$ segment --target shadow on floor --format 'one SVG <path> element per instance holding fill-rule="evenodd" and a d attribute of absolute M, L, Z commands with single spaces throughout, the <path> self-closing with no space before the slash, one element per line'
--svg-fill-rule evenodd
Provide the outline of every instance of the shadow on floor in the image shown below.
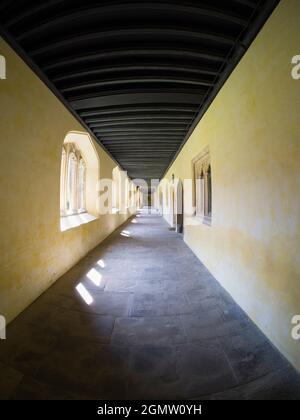
<path fill-rule="evenodd" d="M 139 215 L 117 231 L 62 277 L 8 327 L 7 340 L 0 342 L 0 399 L 300 399 L 300 379 L 297 373 L 254 325 L 182 241 L 182 236 L 171 231 L 161 217 L 146 212 Z"/>

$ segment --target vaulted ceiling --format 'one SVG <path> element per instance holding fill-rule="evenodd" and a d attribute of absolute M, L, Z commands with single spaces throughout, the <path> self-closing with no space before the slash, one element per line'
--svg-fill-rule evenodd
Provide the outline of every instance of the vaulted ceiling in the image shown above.
<path fill-rule="evenodd" d="M 197 123 L 272 11 L 279 1 L 273 0 L 150 0 L 45 0 L 36 3 L 31 0 L 8 1 L 2 0 L 0 4 L 1 34 L 106 149 L 132 178 L 161 178 Z"/>

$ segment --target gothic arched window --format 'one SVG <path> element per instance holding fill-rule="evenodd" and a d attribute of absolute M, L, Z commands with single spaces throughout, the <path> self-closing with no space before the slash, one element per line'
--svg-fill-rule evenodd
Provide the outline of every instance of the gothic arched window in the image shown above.
<path fill-rule="evenodd" d="M 196 217 L 200 219 L 202 222 L 210 224 L 212 215 L 212 180 L 211 173 L 210 154 L 207 148 L 204 152 L 199 155 L 193 160 L 194 178 L 194 194 L 196 213 Z"/>
<path fill-rule="evenodd" d="M 86 193 L 86 166 L 84 161 L 81 157 L 79 164 L 78 179 L 78 199 L 79 199 L 78 203 L 78 207 L 80 211 L 84 211 L 86 206 L 85 207 Z"/>
<path fill-rule="evenodd" d="M 212 187 L 211 170 L 211 166 L 209 165 L 207 172 L 207 204 L 206 215 L 207 217 L 211 217 L 212 209 Z"/>
<path fill-rule="evenodd" d="M 79 149 L 72 143 L 66 143 L 63 147 L 62 153 L 61 174 L 61 192 L 60 197 L 61 203 L 60 207 L 62 216 L 78 214 L 86 211 L 85 201 L 86 193 L 86 165 Z"/>

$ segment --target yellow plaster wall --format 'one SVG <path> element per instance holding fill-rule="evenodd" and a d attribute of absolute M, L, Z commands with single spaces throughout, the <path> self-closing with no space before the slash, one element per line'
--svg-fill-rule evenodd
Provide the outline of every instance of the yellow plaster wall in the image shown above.
<path fill-rule="evenodd" d="M 128 218 L 129 213 L 125 215 L 110 215 L 100 216 L 97 220 L 65 232 L 60 232 L 60 170 L 62 145 L 65 137 L 69 131 L 85 131 L 80 124 L 0 37 L 0 53 L 6 58 L 7 70 L 7 80 L 0 80 L 0 144 L 1 148 L 0 161 L 0 221 L 1 225 L 0 238 L 0 313 L 10 321 L 22 311 L 66 271 Z M 117 165 L 95 141 L 95 147 L 100 159 L 100 177 L 111 178 L 112 169 Z"/>
<path fill-rule="evenodd" d="M 219 281 L 286 357 L 300 370 L 300 341 L 294 341 L 291 337 L 291 317 L 300 313 L 300 82 L 291 78 L 291 58 L 300 52 L 300 2 L 296 0 L 282 0 L 191 136 L 165 177 L 171 179 L 172 174 L 182 179 L 192 177 L 191 160 L 208 145 L 211 155 L 213 191 L 213 214 L 211 227 L 199 223 L 185 227 L 185 241 Z"/>

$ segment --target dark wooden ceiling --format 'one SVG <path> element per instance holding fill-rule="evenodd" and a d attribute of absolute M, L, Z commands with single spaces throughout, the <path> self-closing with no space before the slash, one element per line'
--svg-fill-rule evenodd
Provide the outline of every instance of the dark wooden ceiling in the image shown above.
<path fill-rule="evenodd" d="M 9 1 L 1 0 L 0 5 L 0 22 L 2 35 L 81 121 L 101 144 L 106 148 L 131 178 L 161 178 L 199 120 L 274 8 L 279 0 L 167 0 L 163 1 L 125 0 L 45 0 L 37 3 L 30 0 Z"/>

